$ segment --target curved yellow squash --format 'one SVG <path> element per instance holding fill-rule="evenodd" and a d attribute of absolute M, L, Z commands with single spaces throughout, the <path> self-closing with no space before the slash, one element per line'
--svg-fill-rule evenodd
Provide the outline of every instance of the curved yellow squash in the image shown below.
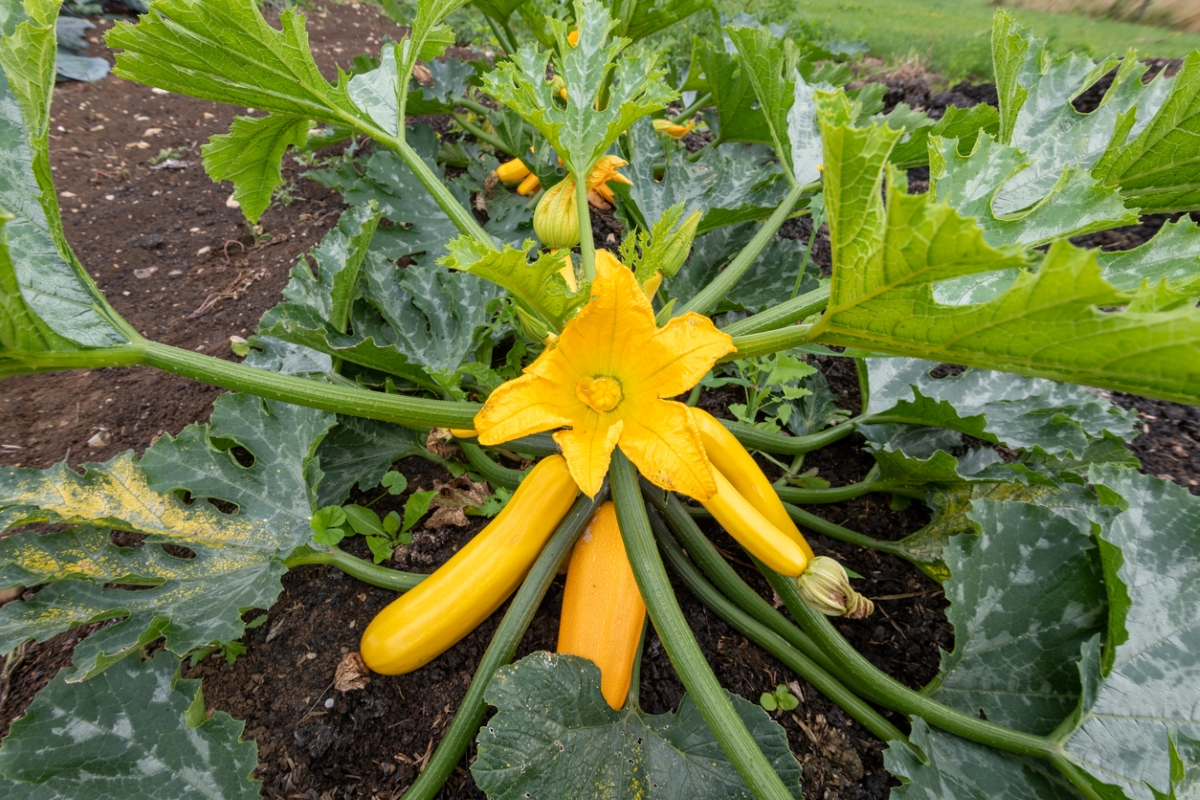
<path fill-rule="evenodd" d="M 808 558 L 803 548 L 792 538 L 781 531 L 739 493 L 722 471 L 714 466 L 713 471 L 718 493 L 702 503 L 727 532 L 751 553 L 773 570 L 785 576 L 795 578 L 803 573 L 808 563 Z"/>
<path fill-rule="evenodd" d="M 561 456 L 554 455 L 541 460 L 523 481 L 500 514 L 453 557 L 420 584 L 384 608 L 364 631 L 360 647 L 362 658 L 369 668 L 380 674 L 404 674 L 427 663 L 460 640 L 497 609 L 519 585 L 554 530 L 570 509 L 578 490 Z"/>
<path fill-rule="evenodd" d="M 700 430 L 703 446 L 714 467 L 724 474 L 741 495 L 777 528 L 798 543 L 809 561 L 815 556 L 811 547 L 790 517 L 772 485 L 753 458 L 730 431 L 715 418 L 703 410 L 692 408 L 692 416 Z"/>

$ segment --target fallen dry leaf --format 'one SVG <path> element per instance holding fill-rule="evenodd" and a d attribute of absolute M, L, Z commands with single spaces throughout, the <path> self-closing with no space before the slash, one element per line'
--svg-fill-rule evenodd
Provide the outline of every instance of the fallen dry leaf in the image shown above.
<path fill-rule="evenodd" d="M 363 689 L 370 681 L 370 674 L 359 652 L 353 652 L 346 655 L 339 664 L 335 672 L 334 685 L 335 689 L 343 693 Z"/>
<path fill-rule="evenodd" d="M 426 447 L 429 451 L 445 459 L 456 460 L 461 453 L 454 436 L 448 429 L 434 427 L 427 436 Z"/>
<path fill-rule="evenodd" d="M 492 492 L 486 482 L 476 482 L 469 479 L 466 475 L 462 475 L 445 484 L 434 480 L 434 489 L 437 493 L 431 503 L 431 508 L 436 509 L 423 525 L 427 528 L 435 529 L 448 526 L 463 527 L 469 525 L 470 521 L 465 513 L 466 508 L 480 506 Z"/>

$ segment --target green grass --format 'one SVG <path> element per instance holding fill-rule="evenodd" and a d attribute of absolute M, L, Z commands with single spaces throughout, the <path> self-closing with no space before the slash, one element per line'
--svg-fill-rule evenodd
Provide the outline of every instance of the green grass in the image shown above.
<path fill-rule="evenodd" d="M 916 54 L 929 69 L 953 80 L 969 76 L 991 78 L 990 40 L 991 21 L 997 9 L 987 0 L 743 0 L 718 0 L 725 13 L 731 15 L 742 9 L 766 22 L 790 22 L 792 31 L 834 39 L 861 39 L 869 43 L 872 54 L 892 63 Z M 1144 56 L 1180 57 L 1200 48 L 1200 34 L 1083 16 L 1014 9 L 1009 11 L 1040 38 L 1048 39 L 1054 52 L 1076 51 L 1097 57 L 1123 53 L 1132 46 Z"/>

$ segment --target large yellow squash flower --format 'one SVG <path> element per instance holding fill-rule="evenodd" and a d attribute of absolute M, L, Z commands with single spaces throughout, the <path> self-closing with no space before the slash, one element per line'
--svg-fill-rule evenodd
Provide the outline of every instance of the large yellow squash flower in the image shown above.
<path fill-rule="evenodd" d="M 596 251 L 597 277 L 591 286 L 591 299 L 546 350 L 519 377 L 498 387 L 474 419 L 481 444 L 494 445 L 530 434 L 561 428 L 554 435 L 575 481 L 584 492 L 594 497 L 607 473 L 613 449 L 618 446 L 646 478 L 662 488 L 706 501 L 718 490 L 696 423 L 685 404 L 666 400 L 691 389 L 721 357 L 736 350 L 730 337 L 717 329 L 707 317 L 692 312 L 673 319 L 663 328 L 657 328 L 653 308 L 631 271 L 607 251 Z"/>

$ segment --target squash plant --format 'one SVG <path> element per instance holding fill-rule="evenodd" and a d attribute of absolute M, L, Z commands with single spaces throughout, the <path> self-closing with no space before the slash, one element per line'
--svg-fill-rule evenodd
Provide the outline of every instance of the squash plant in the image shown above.
<path fill-rule="evenodd" d="M 493 64 L 439 59 L 454 36 L 444 19 L 465 0 L 419 0 L 408 39 L 384 45 L 377 66 L 324 80 L 309 52 L 302 13 L 287 10 L 272 27 L 251 0 L 156 0 L 140 21 L 110 31 L 119 75 L 168 90 L 256 109 L 203 149 L 209 175 L 229 181 L 251 223 L 267 208 L 286 152 L 368 137 L 312 174 L 351 203 L 336 227 L 294 270 L 282 303 L 266 314 L 240 365 L 145 340 L 108 305 L 64 240 L 47 154 L 57 2 L 0 0 L 0 375 L 143 364 L 228 388 L 207 422 L 99 465 L 0 470 L 0 530 L 49 521 L 62 530 L 0 538 L 0 587 L 43 587 L 0 611 L 0 652 L 97 620 L 119 620 L 86 638 L 0 746 L 4 796 L 256 797 L 255 748 L 224 713 L 206 717 L 198 683 L 178 678 L 178 659 L 240 638 L 243 610 L 273 605 L 286 569 L 322 563 L 403 595 L 364 634 L 366 663 L 386 673 L 418 668 L 513 596 L 450 729 L 405 797 L 433 797 L 477 733 L 476 781 L 491 797 L 799 797 L 799 766 L 767 713 L 719 687 L 681 613 L 666 572 L 886 743 L 885 765 L 901 782 L 893 797 L 1153 798 L 1191 796 L 1200 771 L 1200 499 L 1135 469 L 1133 417 L 1079 384 L 1187 403 L 1200 403 L 1200 229 L 1185 216 L 1136 249 L 1111 253 L 1077 247 L 1070 238 L 1135 222 L 1140 214 L 1200 210 L 1200 53 L 1148 83 L 1135 53 L 1101 61 L 1054 54 L 1000 11 L 991 38 L 999 103 L 931 118 L 904 106 L 884 116 L 877 86 L 849 92 L 834 53 L 738 18 L 715 41 L 695 40 L 685 80 L 673 82 L 642 40 L 706 6 L 702 0 L 629 3 L 476 0 L 507 53 Z M 394 571 L 329 545 L 336 521 L 385 542 L 400 526 L 344 503 L 353 487 L 376 488 L 395 459 L 414 453 L 455 466 L 424 447 L 431 437 L 458 438 L 471 471 L 514 493 L 483 535 L 431 577 Z M 825 615 L 871 613 L 839 564 L 812 551 L 800 528 L 901 557 L 944 585 L 956 639 L 936 679 L 919 693 L 895 681 L 852 649 Z M 803 509 L 870 492 L 926 502 L 932 521 L 902 541 L 877 541 Z M 641 610 L 633 585 L 688 693 L 678 711 L 658 718 L 638 709 L 636 644 Z M 560 654 L 538 654 L 506 667 L 551 581 L 568 558 L 584 584 L 571 589 Z M 832 488 L 801 473 L 803 456 L 857 431 L 878 463 L 861 484 Z M 694 522 L 710 514 L 742 542 L 784 604 L 786 615 L 749 587 Z M 864 396 L 859 414 L 840 411 L 806 354 L 854 359 Z M 822 279 L 802 242 L 776 238 L 784 222 L 803 213 L 829 221 L 833 274 Z M 702 384 L 747 387 L 739 421 L 718 421 L 693 409 Z M 620 247 L 597 250 L 588 203 L 613 204 L 626 227 Z M 447 113 L 470 138 L 447 144 L 410 116 Z M 1079 114 L 1070 101 L 1113 69 L 1116 75 L 1098 110 Z M 712 140 L 694 154 L 675 141 L 701 112 Z M 497 450 L 542 460 L 526 474 L 497 462 Z M 928 191 L 908 192 L 906 168 L 929 165 Z M 781 465 L 784 477 L 771 485 L 745 450 Z M 111 529 L 144 535 L 144 547 L 116 547 Z M 933 378 L 935 361 L 969 367 L 952 378 Z M 164 653 L 131 659 L 160 638 Z M 516 41 L 514 13 L 534 39 Z M 1002 447 L 966 449 L 962 437 Z"/>

